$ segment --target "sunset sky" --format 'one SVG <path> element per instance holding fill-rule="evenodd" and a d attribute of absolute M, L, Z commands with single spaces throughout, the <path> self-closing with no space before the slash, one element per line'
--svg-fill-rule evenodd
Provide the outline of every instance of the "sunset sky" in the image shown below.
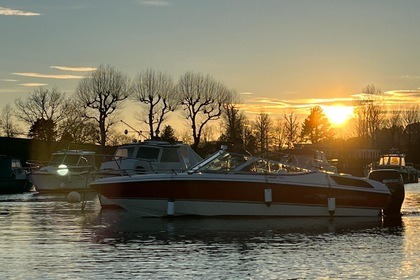
<path fill-rule="evenodd" d="M 54 86 L 71 96 L 82 76 L 101 64 L 109 64 L 133 78 L 147 68 L 168 73 L 176 80 L 187 70 L 209 74 L 243 96 L 246 113 L 264 112 L 281 115 L 292 108 L 307 109 L 315 105 L 350 105 L 365 86 L 373 84 L 381 88 L 392 103 L 413 104 L 420 100 L 420 0 L 392 1 L 388 0 L 368 1 L 281 0 L 265 1 L 237 0 L 186 1 L 96 0 L 65 1 L 49 0 L 0 0 L 0 108 L 20 97 L 25 97 L 40 85 L 49 89 Z M 123 116 L 129 120 L 135 116 L 129 105 Z"/>

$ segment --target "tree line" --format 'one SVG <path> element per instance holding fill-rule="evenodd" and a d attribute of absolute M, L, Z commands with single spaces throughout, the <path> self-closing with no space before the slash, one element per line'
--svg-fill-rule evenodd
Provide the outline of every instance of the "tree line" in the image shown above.
<path fill-rule="evenodd" d="M 192 139 L 192 147 L 197 150 L 208 144 L 208 134 L 211 134 L 211 123 L 219 123 L 222 131 L 218 141 L 230 143 L 237 149 L 244 149 L 252 153 L 264 152 L 270 150 L 280 150 L 286 147 L 290 148 L 300 143 L 318 143 L 328 140 L 334 139 L 335 135 L 330 123 L 320 106 L 311 107 L 309 115 L 301 123 L 293 110 L 274 120 L 269 114 L 262 111 L 251 121 L 241 109 L 241 101 L 237 92 L 209 75 L 188 71 L 175 81 L 168 74 L 151 69 L 147 69 L 132 79 L 114 67 L 107 65 L 100 65 L 97 69 L 84 77 L 78 84 L 73 95 L 68 97 L 56 87 L 49 90 L 42 87 L 35 89 L 28 97 L 16 99 L 14 105 L 7 104 L 3 109 L 0 119 L 0 128 L 5 136 L 14 137 L 22 133 L 31 138 L 41 140 L 50 144 L 58 142 L 100 144 L 103 148 L 107 145 L 118 145 L 131 140 L 127 136 L 114 130 L 115 125 L 121 118 L 122 105 L 129 99 L 139 105 L 139 109 L 136 113 L 136 119 L 148 127 L 148 138 L 176 141 L 175 131 L 167 122 L 176 110 L 184 117 L 189 128 L 189 135 Z M 392 131 L 395 142 L 403 133 L 406 125 L 419 122 L 418 106 L 406 109 L 388 111 L 383 107 L 384 99 L 381 90 L 372 84 L 363 89 L 363 96 L 355 105 L 355 136 L 364 139 L 372 145 L 378 145 L 384 131 Z M 19 122 L 29 127 L 29 131 L 23 132 Z"/>

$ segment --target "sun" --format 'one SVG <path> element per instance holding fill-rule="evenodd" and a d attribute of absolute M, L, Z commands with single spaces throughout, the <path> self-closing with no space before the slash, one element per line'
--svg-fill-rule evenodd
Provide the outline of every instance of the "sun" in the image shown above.
<path fill-rule="evenodd" d="M 332 126 L 338 126 L 342 125 L 347 121 L 354 116 L 353 109 L 353 107 L 349 106 L 335 105 L 333 106 L 322 106 L 322 108 L 325 114 L 329 120 Z"/>

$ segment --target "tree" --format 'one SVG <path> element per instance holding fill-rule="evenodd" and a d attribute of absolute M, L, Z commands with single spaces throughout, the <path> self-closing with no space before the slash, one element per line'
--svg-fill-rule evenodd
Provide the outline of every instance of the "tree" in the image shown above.
<path fill-rule="evenodd" d="M 163 130 L 162 134 L 161 135 L 161 140 L 163 141 L 172 142 L 176 142 L 177 140 L 177 138 L 175 136 L 175 132 L 173 128 L 170 125 L 166 125 Z"/>
<path fill-rule="evenodd" d="M 403 114 L 403 121 L 405 126 L 415 123 L 420 122 L 420 106 L 418 105 L 412 105 L 407 107 Z"/>
<path fill-rule="evenodd" d="M 303 124 L 301 133 L 301 137 L 310 140 L 311 143 L 314 144 L 326 139 L 332 138 L 333 134 L 328 119 L 320 106 L 316 106 L 311 108 L 309 116 L 305 119 Z"/>
<path fill-rule="evenodd" d="M 188 72 L 181 76 L 178 83 L 178 91 L 180 95 L 181 104 L 184 110 L 185 116 L 191 125 L 193 137 L 193 148 L 197 149 L 199 145 L 203 129 L 208 123 L 209 121 L 218 120 L 222 113 L 223 106 L 232 94 L 222 83 L 215 80 L 211 76 L 198 73 Z"/>
<path fill-rule="evenodd" d="M 34 93 L 24 99 L 15 99 L 16 113 L 16 117 L 25 123 L 30 127 L 34 126 L 35 122 L 40 120 L 51 121 L 55 126 L 59 126 L 69 113 L 68 101 L 63 93 L 59 89 L 55 87 L 50 90 L 41 87 L 34 90 Z M 58 133 L 54 133 L 55 137 L 59 137 Z M 51 139 L 52 142 L 57 139 Z"/>
<path fill-rule="evenodd" d="M 389 111 L 389 116 L 386 121 L 387 121 L 387 125 L 389 132 L 389 137 L 387 137 L 388 141 L 387 141 L 391 146 L 390 148 L 394 147 L 398 147 L 400 146 L 403 134 L 403 127 L 402 110 L 399 108 L 393 108 L 393 109 Z"/>
<path fill-rule="evenodd" d="M 152 69 L 148 69 L 139 75 L 136 80 L 134 86 L 134 94 L 132 95 L 132 99 L 139 102 L 144 106 L 147 113 L 144 117 L 140 117 L 140 120 L 149 126 L 149 133 L 151 139 L 158 136 L 162 124 L 166 119 L 169 113 L 175 111 L 175 110 L 179 104 L 179 100 L 177 96 L 177 92 L 171 77 L 168 75 L 160 72 L 156 72 Z"/>
<path fill-rule="evenodd" d="M 382 109 L 383 106 L 381 106 L 383 95 L 381 89 L 373 85 L 367 85 L 362 91 L 361 99 L 357 103 L 355 107 L 356 133 L 358 137 L 370 139 L 372 144 L 375 145 L 376 143 L 377 132 L 382 126 L 384 121 L 385 113 Z"/>
<path fill-rule="evenodd" d="M 299 122 L 297 121 L 297 117 L 294 112 L 290 112 L 292 113 L 286 114 L 284 116 L 285 124 L 285 133 L 287 141 L 287 145 L 289 149 L 294 147 L 295 144 L 298 143 L 299 135 Z"/>
<path fill-rule="evenodd" d="M 238 104 L 240 101 L 238 94 L 232 91 L 231 100 L 227 100 L 223 107 L 222 120 L 222 124 L 224 131 L 221 137 L 221 140 L 228 143 L 232 143 L 237 151 L 240 151 L 244 149 L 244 143 L 243 139 L 246 119 L 245 115 L 239 110 L 239 106 Z"/>
<path fill-rule="evenodd" d="M 99 132 L 98 128 L 96 124 L 93 120 L 87 118 L 85 112 L 83 105 L 79 101 L 75 99 L 68 100 L 68 112 L 65 119 L 63 120 L 58 128 L 58 133 L 61 137 L 60 142 L 77 143 L 84 143 L 95 144 L 99 143 Z"/>
<path fill-rule="evenodd" d="M 259 150 L 261 153 L 265 152 L 269 150 L 270 142 L 270 134 L 272 127 L 272 121 L 268 114 L 267 113 L 263 113 L 261 112 L 256 118 L 256 119 L 253 125 L 255 132 L 259 148 Z"/>
<path fill-rule="evenodd" d="M 277 120 L 276 121 L 273 130 L 273 139 L 274 145 L 277 150 L 281 150 L 283 147 L 285 143 L 287 143 L 286 131 L 285 127 L 285 123 L 283 120 L 279 119 Z"/>
<path fill-rule="evenodd" d="M 45 119 L 41 118 L 41 119 L 36 120 L 33 125 L 32 125 L 28 134 L 28 137 L 47 142 L 48 148 L 54 139 L 55 139 L 56 135 L 56 125 L 53 120 L 49 119 Z"/>
<path fill-rule="evenodd" d="M 5 104 L 7 105 L 3 108 L 0 120 L 0 127 L 1 129 L 7 137 L 14 137 L 21 132 L 18 131 L 20 131 L 19 127 L 15 124 L 13 117 L 13 110 L 10 104 Z"/>
<path fill-rule="evenodd" d="M 98 69 L 80 81 L 76 90 L 76 97 L 82 102 L 83 106 L 86 110 L 85 116 L 89 119 L 94 120 L 99 126 L 100 142 L 103 152 L 104 150 L 107 138 L 107 133 L 110 127 L 115 123 L 115 119 L 111 118 L 112 114 L 121 107 L 122 102 L 130 96 L 132 92 L 132 86 L 127 76 L 113 67 L 101 65 Z"/>

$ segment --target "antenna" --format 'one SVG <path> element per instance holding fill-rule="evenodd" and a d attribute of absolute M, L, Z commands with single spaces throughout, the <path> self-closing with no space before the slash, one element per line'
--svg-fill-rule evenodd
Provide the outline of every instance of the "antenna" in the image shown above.
<path fill-rule="evenodd" d="M 131 129 L 135 132 L 138 133 L 139 137 L 145 137 L 142 135 L 142 131 L 138 130 L 137 130 L 133 127 L 124 121 L 122 120 L 120 120 L 120 121 Z M 126 130 L 124 130 L 125 135 L 126 134 L 129 132 L 126 128 Z"/>

